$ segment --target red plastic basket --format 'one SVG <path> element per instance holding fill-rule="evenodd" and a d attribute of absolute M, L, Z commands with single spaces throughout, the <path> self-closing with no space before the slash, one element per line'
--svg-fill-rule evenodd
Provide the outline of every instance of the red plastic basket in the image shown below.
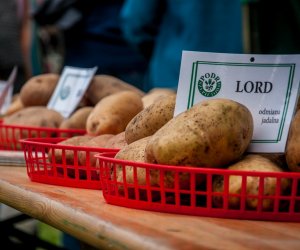
<path fill-rule="evenodd" d="M 222 169 L 201 168 L 181 166 L 172 166 L 142 163 L 113 159 L 115 152 L 99 154 L 95 156 L 99 161 L 100 169 L 100 178 L 102 185 L 103 195 L 107 203 L 131 208 L 182 214 L 226 218 L 243 219 L 300 222 L 300 173 L 274 172 L 237 171 Z M 234 177 L 241 181 L 239 193 L 229 193 L 230 179 Z M 258 186 L 257 193 L 249 193 L 247 190 L 247 185 L 256 180 Z M 268 193 L 264 192 L 265 186 L 270 180 L 275 182 L 273 193 Z M 223 185 L 221 190 L 213 189 L 215 180 L 219 180 Z M 284 189 L 282 183 L 288 184 Z"/>
<path fill-rule="evenodd" d="M 19 141 L 20 139 L 33 138 L 47 138 L 51 137 L 64 138 L 72 137 L 78 135 L 82 135 L 86 134 L 86 130 L 72 129 L 46 128 L 48 127 L 34 127 L 15 125 L 7 125 L 0 121 L 0 150 L 8 150 L 21 151 L 22 149 L 21 145 Z"/>
<path fill-rule="evenodd" d="M 56 144 L 66 138 L 29 138 L 20 140 L 23 148 L 27 171 L 28 176 L 31 181 L 55 185 L 92 189 L 101 189 L 101 183 L 99 179 L 99 166 L 96 158 L 93 157 L 94 154 L 111 151 L 118 151 L 117 149 L 99 148 L 93 147 L 75 146 Z M 80 159 L 86 159 L 83 161 Z"/>

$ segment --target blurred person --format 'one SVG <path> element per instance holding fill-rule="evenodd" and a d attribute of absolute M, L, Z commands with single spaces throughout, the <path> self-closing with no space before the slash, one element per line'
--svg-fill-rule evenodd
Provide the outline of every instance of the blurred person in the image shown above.
<path fill-rule="evenodd" d="M 14 85 L 13 93 L 19 93 L 22 86 L 25 82 L 30 76 L 30 69 L 27 61 L 26 60 L 26 53 L 25 55 L 26 46 L 23 42 L 26 35 L 24 26 L 26 25 L 25 19 L 26 21 L 27 1 L 25 0 L 15 0 L 11 1 L 0 1 L 0 44 L 1 42 L 0 51 L 0 80 L 5 81 L 7 80 L 14 67 L 17 66 L 18 70 L 17 76 Z"/>
<path fill-rule="evenodd" d="M 300 0 L 243 0 L 243 1 L 247 7 L 249 18 L 250 40 L 250 53 L 273 54 L 292 54 L 290 53 L 299 54 L 300 52 Z"/>
<path fill-rule="evenodd" d="M 242 8 L 240 0 L 143 0 L 126 0 L 121 11 L 122 28 L 125 38 L 150 61 L 148 72 L 148 78 L 144 89 L 148 90 L 154 87 L 166 87 L 176 89 L 178 84 L 182 51 L 185 50 L 207 52 L 242 53 L 243 49 L 242 20 Z"/>
<path fill-rule="evenodd" d="M 123 37 L 120 25 L 120 11 L 123 4 L 123 0 L 91 0 L 87 1 L 79 0 L 60 0 L 51 1 L 45 1 L 46 4 L 35 11 L 34 16 L 38 24 L 43 26 L 48 25 L 52 25 L 57 27 L 63 32 L 64 44 L 64 57 L 63 66 L 69 66 L 87 68 L 98 66 L 97 74 L 108 74 L 119 78 L 139 88 L 142 88 L 142 83 L 147 65 L 145 58 L 132 48 Z M 57 11 L 50 14 L 47 5 L 50 6 L 51 2 L 57 6 Z"/>

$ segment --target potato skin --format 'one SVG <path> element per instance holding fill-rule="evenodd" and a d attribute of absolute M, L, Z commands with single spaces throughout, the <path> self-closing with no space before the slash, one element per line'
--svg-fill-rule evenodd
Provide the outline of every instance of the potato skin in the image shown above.
<path fill-rule="evenodd" d="M 82 145 L 81 146 L 89 147 L 89 148 L 93 147 L 100 148 L 104 148 L 107 142 L 110 138 L 114 136 L 115 135 L 109 134 L 104 134 L 94 137 L 90 140 L 80 144 Z M 95 166 L 97 165 L 97 159 L 93 156 L 99 152 L 95 151 L 92 151 L 88 152 L 84 151 L 80 151 L 79 154 L 79 163 L 82 165 L 87 165 L 86 159 L 87 157 L 87 153 L 89 153 L 89 165 L 94 167 Z"/>
<path fill-rule="evenodd" d="M 143 105 L 140 96 L 134 92 L 130 91 L 124 91 L 108 96 L 102 99 L 94 108 L 90 114 L 87 119 L 86 128 L 87 132 L 91 135 L 112 134 L 116 134 L 120 133 L 124 131 L 127 125 L 132 118 L 143 109 Z"/>
<path fill-rule="evenodd" d="M 157 101 L 158 100 L 162 97 L 163 97 L 176 94 L 176 93 L 174 90 L 166 88 L 153 88 L 142 97 L 142 101 L 143 101 L 144 108 L 146 108 Z"/>
<path fill-rule="evenodd" d="M 151 138 L 151 135 L 138 140 L 122 148 L 115 156 L 116 159 L 119 159 L 137 162 L 145 162 L 145 148 L 147 144 Z M 116 177 L 114 177 L 114 173 L 112 173 L 112 179 L 116 178 L 117 182 L 123 182 L 123 175 L 124 169 L 126 169 L 126 182 L 131 184 L 134 183 L 134 168 L 131 166 L 125 166 L 125 168 L 116 166 Z M 160 177 L 161 172 L 157 169 L 149 168 L 149 182 L 150 186 L 159 187 L 161 186 Z M 163 186 L 166 188 L 175 188 L 175 171 L 165 171 L 163 179 Z M 186 190 L 190 189 L 191 185 L 190 174 L 188 173 L 179 173 L 179 184 L 180 188 Z M 147 181 L 146 176 L 146 168 L 142 167 L 137 167 L 137 183 L 140 185 L 146 185 Z M 197 175 L 196 180 L 196 185 L 201 185 L 204 179 L 202 175 Z M 156 193 L 152 193 L 152 199 L 156 200 L 160 200 L 160 195 Z M 141 199 L 146 199 L 146 193 L 143 192 L 146 190 L 139 190 Z M 119 193 L 123 194 L 124 190 L 122 186 L 119 186 Z M 129 196 L 133 197 L 134 195 L 133 190 L 129 189 Z M 175 199 L 172 195 L 168 199 Z"/>
<path fill-rule="evenodd" d="M 145 147 L 151 137 L 145 137 L 130 144 L 122 148 L 115 156 L 116 159 L 127 160 L 137 162 L 145 162 Z M 126 183 L 134 183 L 134 168 L 131 166 L 125 166 L 124 168 L 120 166 L 116 166 L 116 170 L 112 172 L 112 178 L 117 180 L 119 182 L 124 182 L 123 176 L 123 172 L 126 171 Z M 138 184 L 142 185 L 146 184 L 146 168 L 137 168 L 137 180 Z M 124 187 L 120 185 L 118 189 L 119 194 L 124 195 Z M 155 178 L 156 179 L 150 178 L 151 185 L 155 185 L 159 181 Z M 129 197 L 133 197 L 134 193 L 132 189 L 129 189 Z M 142 192 L 140 195 L 144 199 L 146 194 Z"/>
<path fill-rule="evenodd" d="M 92 139 L 93 137 L 86 135 L 82 135 L 84 136 L 76 136 L 69 138 L 66 139 L 56 144 L 59 145 L 79 146 L 83 143 L 83 144 Z M 55 163 L 63 163 L 63 150 L 61 149 L 54 149 L 54 151 L 50 150 L 48 153 L 48 157 L 51 163 L 52 161 L 53 163 L 53 151 L 54 153 L 54 157 Z M 66 164 L 74 164 L 74 150 L 65 150 L 65 156 Z"/>
<path fill-rule="evenodd" d="M 12 125 L 26 127 L 33 127 L 38 128 L 36 127 L 58 128 L 63 119 L 62 115 L 54 110 L 48 109 L 44 106 L 33 106 L 31 107 L 26 107 L 18 111 L 14 112 L 14 113 L 3 118 L 3 124 L 8 125 Z M 20 139 L 27 138 L 32 137 L 30 138 L 41 137 L 49 137 L 53 136 L 48 133 L 44 132 L 39 133 L 36 129 L 31 130 L 29 135 L 29 129 L 14 129 L 16 130 L 9 129 L 6 134 L 4 129 L 2 132 L 2 137 L 4 141 L 17 141 Z M 2 146 L 12 147 L 13 144 L 8 143 Z M 16 147 L 19 149 L 20 147 L 17 143 Z"/>
<path fill-rule="evenodd" d="M 116 149 L 121 149 L 126 146 L 128 145 L 125 139 L 125 131 L 124 131 L 120 133 L 115 135 L 107 140 L 106 145 L 105 143 L 105 148 Z"/>
<path fill-rule="evenodd" d="M 125 82 L 120 79 L 113 76 L 101 74 L 102 75 L 96 75 L 93 77 L 91 82 L 86 92 L 86 97 L 90 100 L 92 104 L 96 105 L 100 100 L 107 96 L 123 91 L 132 91 L 136 93 L 142 97 L 145 93 L 141 90 L 130 84 Z"/>
<path fill-rule="evenodd" d="M 67 119 L 66 119 L 61 123 L 59 128 L 64 129 L 86 129 L 86 122 L 89 115 L 93 109 L 93 107 L 87 106 L 88 107 L 83 107 L 78 109 Z"/>
<path fill-rule="evenodd" d="M 168 96 L 164 96 L 149 106 L 145 108 L 140 112 L 130 121 L 126 127 L 125 132 L 125 138 L 127 143 L 129 144 L 139 139 L 152 135 L 170 120 L 173 118 L 176 100 L 176 95 L 174 94 Z"/>
<path fill-rule="evenodd" d="M 45 73 L 47 74 L 43 74 L 35 76 L 29 79 L 22 87 L 20 91 L 20 97 L 22 102 L 25 107 L 28 106 L 46 106 L 52 95 L 55 89 L 59 79 L 59 75 L 54 73 Z"/>
<path fill-rule="evenodd" d="M 235 170 L 265 172 L 284 172 L 281 168 L 269 159 L 259 155 L 251 154 L 246 156 L 236 163 L 228 167 L 228 170 Z M 236 194 L 241 194 L 242 186 L 242 177 L 237 175 L 231 175 L 229 178 L 229 188 L 228 193 L 232 195 Z M 259 189 L 259 177 L 251 176 L 247 176 L 246 191 L 246 195 L 258 195 Z M 272 177 L 266 177 L 264 180 L 264 195 L 275 195 L 277 182 L 276 178 Z M 219 176 L 214 179 L 213 184 L 213 192 L 224 192 L 224 181 L 223 176 Z M 241 199 L 237 196 L 229 196 L 228 200 L 228 204 L 230 208 L 239 208 Z M 246 198 L 246 208 L 251 209 L 257 209 L 258 205 L 258 199 L 253 197 L 254 198 Z M 262 210 L 272 210 L 274 205 L 274 200 L 270 199 L 263 199 L 262 204 Z M 290 182 L 288 179 L 282 178 L 280 183 L 281 185 L 280 189 L 282 195 L 290 186 Z M 219 207 L 223 207 L 223 198 L 220 196 L 213 196 L 213 202 L 215 206 Z"/>
<path fill-rule="evenodd" d="M 63 120 L 63 116 L 55 110 L 49 109 L 47 107 L 43 106 L 33 106 L 31 107 L 26 107 L 10 115 L 5 117 L 3 120 L 4 123 L 8 125 L 19 125 L 23 126 L 42 127 L 58 128 Z"/>
<path fill-rule="evenodd" d="M 286 146 L 286 150 L 285 155 L 287 164 L 289 169 L 294 172 L 300 172 L 300 110 L 297 110 L 297 111 L 293 118 L 291 123 L 288 137 Z"/>
<path fill-rule="evenodd" d="M 210 99 L 196 104 L 188 110 L 179 114 L 154 133 L 146 148 L 146 161 L 152 163 L 175 165 L 186 165 L 206 167 L 224 167 L 240 158 L 246 150 L 252 138 L 253 132 L 253 119 L 249 110 L 243 105 L 232 100 L 219 98 L 221 99 Z"/>

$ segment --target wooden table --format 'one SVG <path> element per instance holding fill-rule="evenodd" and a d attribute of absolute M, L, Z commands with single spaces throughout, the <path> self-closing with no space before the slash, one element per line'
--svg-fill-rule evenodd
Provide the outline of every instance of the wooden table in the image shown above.
<path fill-rule="evenodd" d="M 235 220 L 190 216 L 153 212 L 125 208 L 107 204 L 102 195 L 101 191 L 84 189 L 63 187 L 32 182 L 28 179 L 25 167 L 0 166 L 0 201 L 26 214 L 72 235 L 84 242 L 101 249 L 179 249 L 270 249 L 300 249 L 300 223 L 293 223 Z"/>

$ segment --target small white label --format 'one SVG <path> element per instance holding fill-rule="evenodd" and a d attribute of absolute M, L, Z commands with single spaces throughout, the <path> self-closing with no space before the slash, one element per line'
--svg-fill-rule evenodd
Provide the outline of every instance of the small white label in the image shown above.
<path fill-rule="evenodd" d="M 13 88 L 15 80 L 17 75 L 17 70 L 18 72 L 17 66 L 15 66 L 12 71 L 7 81 L 0 81 L 0 113 L 3 114 L 6 112 L 12 101 L 13 92 Z"/>
<path fill-rule="evenodd" d="M 95 74 L 97 70 L 97 67 L 92 68 L 88 69 L 82 68 L 78 68 L 66 66 L 63 70 L 58 83 L 52 96 L 48 103 L 47 108 L 55 110 L 59 113 L 66 118 L 68 118 L 76 108 L 81 100 L 87 89 L 90 83 L 92 78 Z"/>
<path fill-rule="evenodd" d="M 251 111 L 254 121 L 254 134 L 248 152 L 284 152 L 291 120 L 293 116 L 298 95 L 300 76 L 300 55 L 267 55 L 245 54 L 206 53 L 198 52 L 184 51 L 182 57 L 176 104 L 174 116 L 188 109 L 202 100 L 216 98 L 226 98 L 234 100 L 245 105 Z"/>

